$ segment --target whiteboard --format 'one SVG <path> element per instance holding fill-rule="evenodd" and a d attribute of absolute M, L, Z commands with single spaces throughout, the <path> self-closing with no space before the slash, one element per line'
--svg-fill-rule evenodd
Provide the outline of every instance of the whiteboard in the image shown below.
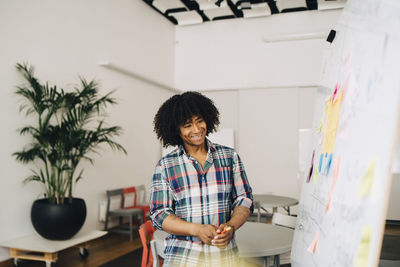
<path fill-rule="evenodd" d="M 298 215 L 291 253 L 292 267 L 335 267 L 345 267 L 349 266 L 362 267 L 378 266 L 391 182 L 391 166 L 395 153 L 399 126 L 400 66 L 400 1 L 390 0 L 349 0 L 336 27 L 336 38 L 326 49 L 321 74 L 321 84 L 317 91 L 314 124 L 312 131 L 313 153 L 310 157 L 309 170 L 303 179 Z"/>

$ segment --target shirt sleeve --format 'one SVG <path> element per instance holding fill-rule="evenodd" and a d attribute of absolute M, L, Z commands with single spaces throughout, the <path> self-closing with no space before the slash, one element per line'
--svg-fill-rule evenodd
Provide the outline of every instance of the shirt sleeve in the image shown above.
<path fill-rule="evenodd" d="M 154 225 L 157 229 L 162 230 L 162 224 L 166 217 L 171 214 L 174 214 L 173 203 L 173 197 L 171 189 L 168 182 L 166 178 L 165 172 L 160 163 L 156 167 L 153 176 L 152 183 L 150 189 L 150 217 Z"/>
<path fill-rule="evenodd" d="M 234 151 L 233 164 L 233 201 L 232 210 L 238 206 L 244 206 L 250 209 L 250 211 L 252 214 L 254 209 L 253 200 L 252 189 L 248 181 L 244 166 L 238 154 Z"/>

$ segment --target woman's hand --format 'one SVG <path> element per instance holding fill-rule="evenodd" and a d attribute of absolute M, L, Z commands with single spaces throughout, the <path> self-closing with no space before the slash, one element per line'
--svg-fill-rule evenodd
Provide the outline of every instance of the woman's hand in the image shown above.
<path fill-rule="evenodd" d="M 217 234 L 211 242 L 211 244 L 216 246 L 219 248 L 226 248 L 233 236 L 234 232 L 234 227 L 230 225 L 226 224 L 221 224 L 216 231 L 218 233 Z"/>
<path fill-rule="evenodd" d="M 211 245 L 211 242 L 217 234 L 217 228 L 215 225 L 211 225 L 209 224 L 205 225 L 199 224 L 197 227 L 196 235 L 202 242 L 206 244 Z"/>

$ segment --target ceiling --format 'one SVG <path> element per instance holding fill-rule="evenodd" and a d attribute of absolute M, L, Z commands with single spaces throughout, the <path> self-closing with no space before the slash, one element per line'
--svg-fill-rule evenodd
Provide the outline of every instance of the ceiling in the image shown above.
<path fill-rule="evenodd" d="M 343 8 L 347 0 L 142 0 L 175 25 L 185 25 L 200 24 L 204 22 L 224 19 L 245 18 L 262 17 L 274 15 L 281 13 L 292 12 L 297 12 L 309 10 L 325 10 Z"/>

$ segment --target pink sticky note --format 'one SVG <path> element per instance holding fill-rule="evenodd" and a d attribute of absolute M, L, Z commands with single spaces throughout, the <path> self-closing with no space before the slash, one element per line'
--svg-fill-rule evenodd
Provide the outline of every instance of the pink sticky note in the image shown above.
<path fill-rule="evenodd" d="M 335 86 L 335 88 L 334 92 L 331 98 L 331 102 L 333 103 L 335 99 L 339 86 L 337 83 Z"/>
<path fill-rule="evenodd" d="M 318 230 L 315 234 L 314 238 L 312 242 L 308 248 L 308 250 L 309 252 L 314 254 L 316 250 L 317 245 L 319 237 L 319 232 Z"/>

